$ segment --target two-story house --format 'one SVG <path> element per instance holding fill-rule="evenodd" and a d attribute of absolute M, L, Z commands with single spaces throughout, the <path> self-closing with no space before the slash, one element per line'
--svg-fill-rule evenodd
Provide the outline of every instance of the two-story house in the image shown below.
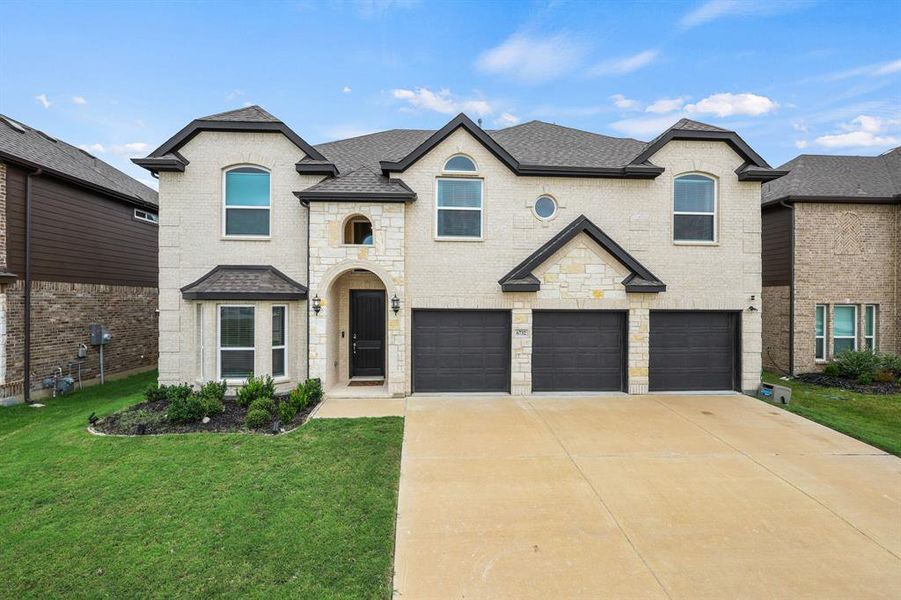
<path fill-rule="evenodd" d="M 160 382 L 224 379 L 237 383 L 250 374 L 270 373 L 283 385 L 318 376 L 330 393 L 352 393 L 355 385 L 382 386 L 383 393 L 504 392 L 515 394 L 574 391 L 752 390 L 758 386 L 761 363 L 760 183 L 780 176 L 734 132 L 684 119 L 650 142 L 611 137 L 537 121 L 495 131 L 484 130 L 462 113 L 438 130 L 393 130 L 312 146 L 274 116 L 255 106 L 194 120 L 138 164 L 158 175 L 160 184 Z"/>
<path fill-rule="evenodd" d="M 821 370 L 834 356 L 846 350 L 870 349 L 885 352 L 901 353 L 901 147 L 878 156 L 800 155 L 779 168 L 789 171 L 788 175 L 763 186 L 763 233 L 764 366 L 793 374 Z"/>

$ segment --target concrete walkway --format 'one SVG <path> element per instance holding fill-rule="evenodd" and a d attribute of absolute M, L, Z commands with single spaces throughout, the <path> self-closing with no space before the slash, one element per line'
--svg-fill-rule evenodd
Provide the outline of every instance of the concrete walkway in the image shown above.
<path fill-rule="evenodd" d="M 444 598 L 898 598 L 901 588 L 901 460 L 814 423 L 748 397 L 736 396 L 563 397 L 413 397 L 407 399 L 395 560 L 395 597 L 405 599 Z"/>

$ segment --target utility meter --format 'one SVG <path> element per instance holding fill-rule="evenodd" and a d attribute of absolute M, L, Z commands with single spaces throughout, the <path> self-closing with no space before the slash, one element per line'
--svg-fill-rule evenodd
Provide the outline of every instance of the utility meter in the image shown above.
<path fill-rule="evenodd" d="M 89 325 L 90 341 L 91 345 L 96 346 L 106 345 L 111 339 L 111 334 L 102 324 L 94 323 Z"/>

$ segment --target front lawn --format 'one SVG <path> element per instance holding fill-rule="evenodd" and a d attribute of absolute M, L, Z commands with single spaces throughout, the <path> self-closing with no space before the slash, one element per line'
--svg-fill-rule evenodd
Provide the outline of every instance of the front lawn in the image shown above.
<path fill-rule="evenodd" d="M 824 387 L 803 383 L 796 380 L 783 381 L 775 373 L 765 372 L 763 378 L 764 382 L 791 387 L 792 391 L 791 403 L 784 408 L 886 451 L 901 457 L 901 394 L 883 395 L 858 393 L 836 388 Z"/>
<path fill-rule="evenodd" d="M 211 433 L 123 438 L 92 436 L 84 430 L 91 411 L 101 416 L 142 400 L 142 391 L 156 379 L 151 372 L 48 402 L 46 408 L 0 408 L 0 580 L 4 597 L 183 597 L 192 596 L 340 598 L 389 598 L 403 419 L 314 420 L 294 432 L 278 436 Z"/>

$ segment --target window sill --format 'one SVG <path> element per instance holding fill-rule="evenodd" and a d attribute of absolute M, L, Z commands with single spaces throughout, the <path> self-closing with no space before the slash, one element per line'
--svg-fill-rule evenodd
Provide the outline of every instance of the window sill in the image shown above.
<path fill-rule="evenodd" d="M 677 240 L 673 240 L 673 245 L 686 246 L 719 246 L 719 241 L 703 241 Z"/>
<path fill-rule="evenodd" d="M 223 235 L 219 238 L 223 241 L 271 241 L 271 236 L 249 236 L 227 235 Z"/>
<path fill-rule="evenodd" d="M 485 242 L 484 238 L 480 237 L 462 237 L 464 236 L 456 237 L 453 236 L 449 237 L 445 236 L 445 237 L 436 236 L 433 241 L 440 242 Z"/>
<path fill-rule="evenodd" d="M 341 245 L 342 247 L 355 248 L 374 248 L 374 244 L 360 244 L 342 243 Z"/>
<path fill-rule="evenodd" d="M 825 359 L 815 359 L 815 364 L 828 364 L 829 361 Z"/>

